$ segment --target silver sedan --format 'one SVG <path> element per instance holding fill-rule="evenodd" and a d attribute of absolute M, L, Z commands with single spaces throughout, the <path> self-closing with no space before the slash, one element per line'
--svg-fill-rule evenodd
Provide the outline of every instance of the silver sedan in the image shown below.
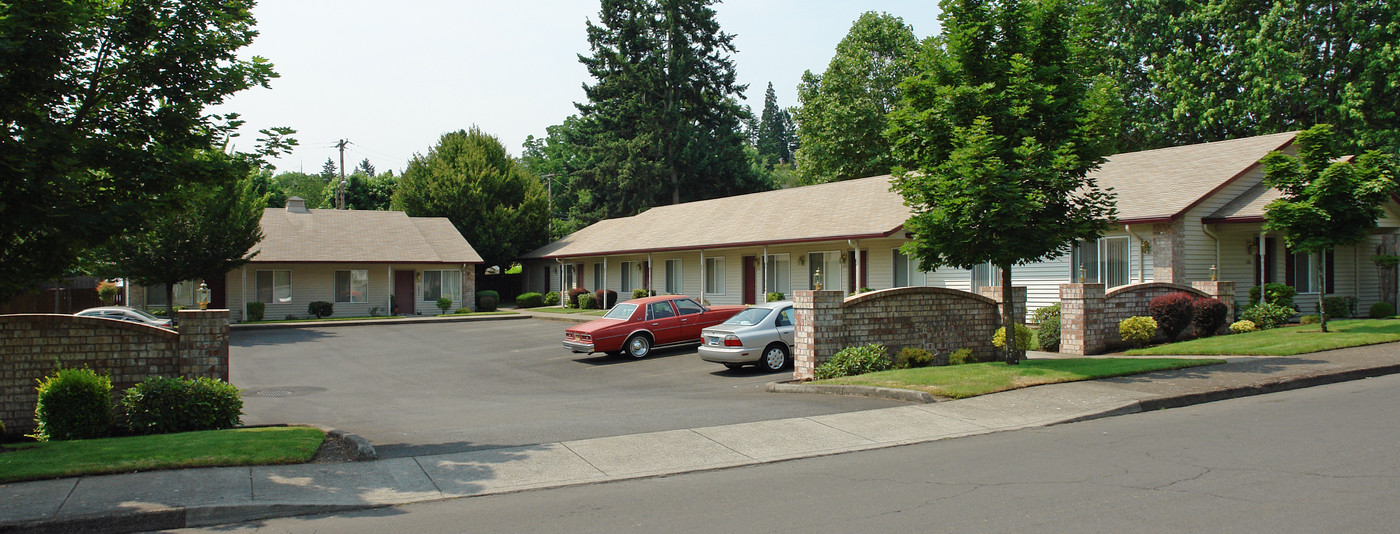
<path fill-rule="evenodd" d="M 794 342 L 794 314 L 792 301 L 780 301 L 761 304 L 745 309 L 719 325 L 703 329 L 698 353 L 703 360 L 723 364 L 732 370 L 746 365 L 755 365 L 768 371 L 779 371 L 791 365 L 792 346 Z"/>

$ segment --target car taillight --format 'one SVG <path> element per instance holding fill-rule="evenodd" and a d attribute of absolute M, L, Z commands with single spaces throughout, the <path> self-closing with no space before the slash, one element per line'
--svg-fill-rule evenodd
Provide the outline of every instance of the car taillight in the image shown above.
<path fill-rule="evenodd" d="M 591 342 L 592 338 L 591 335 L 587 334 L 579 334 L 578 338 L 582 341 L 587 342 Z"/>
<path fill-rule="evenodd" d="M 727 335 L 724 339 L 724 346 L 730 346 L 739 347 L 743 346 L 742 342 L 737 336 L 733 335 Z"/>
<path fill-rule="evenodd" d="M 575 338 L 575 333 L 566 331 L 565 334 L 565 338 L 571 340 Z"/>

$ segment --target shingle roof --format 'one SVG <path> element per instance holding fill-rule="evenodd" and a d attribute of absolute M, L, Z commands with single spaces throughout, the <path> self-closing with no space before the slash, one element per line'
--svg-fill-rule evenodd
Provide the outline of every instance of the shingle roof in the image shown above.
<path fill-rule="evenodd" d="M 1277 134 L 1120 154 L 1110 156 L 1095 174 L 1101 188 L 1112 187 L 1117 195 L 1119 220 L 1129 222 L 1159 219 L 1164 220 L 1178 217 L 1212 193 L 1249 169 L 1270 152 L 1281 149 L 1293 141 L 1296 131 Z"/>
<path fill-rule="evenodd" d="M 331 262 L 366 263 L 480 263 L 482 259 L 448 219 L 435 217 L 409 217 L 402 211 L 331 210 L 317 209 L 302 213 L 291 212 L 283 208 L 266 208 L 260 221 L 265 239 L 256 247 L 259 251 L 253 262 Z"/>
<path fill-rule="evenodd" d="M 635 216 L 601 221 L 523 256 L 527 258 L 569 257 L 830 240 L 886 236 L 898 230 L 910 214 L 900 195 L 890 190 L 890 175 L 873 177 L 652 208 Z M 1297 132 L 1286 133 L 1113 155 L 1094 174 L 1100 187 L 1115 189 L 1120 222 L 1163 221 L 1179 217 L 1206 197 L 1246 172 L 1268 153 L 1291 144 Z"/>
<path fill-rule="evenodd" d="M 889 175 L 656 207 L 635 216 L 601 221 L 527 254 L 523 258 L 566 257 L 699 248 L 710 248 L 884 236 L 896 231 L 908 217 L 909 211 L 900 195 L 890 191 Z"/>
<path fill-rule="evenodd" d="M 1204 222 L 1211 223 L 1232 221 L 1241 222 L 1262 222 L 1264 218 L 1264 207 L 1272 201 L 1282 197 L 1282 192 L 1259 182 L 1223 206 L 1215 212 L 1203 218 Z"/>

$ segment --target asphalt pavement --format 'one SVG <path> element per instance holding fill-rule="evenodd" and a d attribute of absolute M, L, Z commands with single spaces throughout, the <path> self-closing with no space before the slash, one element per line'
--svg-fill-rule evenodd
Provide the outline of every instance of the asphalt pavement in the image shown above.
<path fill-rule="evenodd" d="M 889 447 L 1107 417 L 1400 372 L 1400 345 L 1386 344 L 1280 358 L 1252 357 L 1229 358 L 1227 364 L 1113 379 L 1038 386 L 967 399 L 848 412 L 457 452 L 344 463 L 193 469 L 71 478 L 0 485 L 0 531 L 136 531 L 225 524 L 275 517 L 383 507 L 402 504 L 703 471 Z"/>

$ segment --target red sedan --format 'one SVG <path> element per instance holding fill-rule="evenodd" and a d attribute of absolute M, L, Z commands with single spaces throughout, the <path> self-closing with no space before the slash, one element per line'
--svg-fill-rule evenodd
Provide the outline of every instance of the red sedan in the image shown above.
<path fill-rule="evenodd" d="M 616 304 L 603 318 L 566 329 L 563 346 L 575 353 L 605 352 L 611 355 L 626 353 L 635 358 L 645 357 L 657 346 L 700 342 L 701 329 L 718 324 L 743 310 L 745 306 L 719 306 L 707 308 L 688 297 L 680 295 L 668 295 L 636 299 Z"/>

